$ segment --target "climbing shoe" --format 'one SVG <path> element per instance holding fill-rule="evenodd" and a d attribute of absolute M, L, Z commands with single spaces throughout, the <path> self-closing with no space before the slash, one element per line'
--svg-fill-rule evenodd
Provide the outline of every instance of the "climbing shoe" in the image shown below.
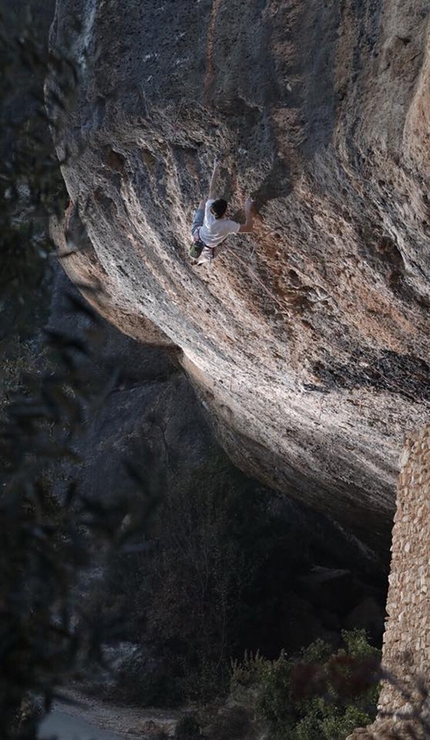
<path fill-rule="evenodd" d="M 209 266 L 214 258 L 214 249 L 205 246 L 202 251 L 197 263 L 198 266 L 206 265 Z"/>

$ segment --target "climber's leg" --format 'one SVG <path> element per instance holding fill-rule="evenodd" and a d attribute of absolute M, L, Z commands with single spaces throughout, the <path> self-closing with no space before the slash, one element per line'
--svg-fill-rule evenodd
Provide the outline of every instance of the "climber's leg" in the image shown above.
<path fill-rule="evenodd" d="M 194 234 L 195 230 L 203 225 L 204 220 L 205 206 L 205 201 L 206 200 L 202 199 L 199 204 L 197 211 L 195 212 L 191 228 L 191 233 Z"/>
<path fill-rule="evenodd" d="M 215 248 L 205 247 L 203 249 L 201 254 L 196 265 L 200 266 L 204 265 L 208 267 L 208 268 L 212 266 L 212 262 L 215 257 Z"/>

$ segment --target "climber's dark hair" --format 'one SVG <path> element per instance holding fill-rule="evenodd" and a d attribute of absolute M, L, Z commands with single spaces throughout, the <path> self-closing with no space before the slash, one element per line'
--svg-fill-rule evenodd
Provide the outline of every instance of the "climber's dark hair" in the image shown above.
<path fill-rule="evenodd" d="M 223 217 L 227 209 L 228 204 L 226 200 L 222 199 L 217 199 L 212 204 L 210 209 L 213 214 L 217 219 Z"/>

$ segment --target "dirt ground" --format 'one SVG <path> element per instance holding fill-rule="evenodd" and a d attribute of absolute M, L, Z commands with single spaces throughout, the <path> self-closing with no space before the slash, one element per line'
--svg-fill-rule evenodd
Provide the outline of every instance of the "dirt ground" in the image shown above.
<path fill-rule="evenodd" d="M 67 697 L 77 703 L 71 704 L 59 703 L 55 705 L 52 712 L 42 725 L 42 738 L 56 737 L 60 740 L 119 740 L 126 738 L 137 737 L 141 740 L 150 739 L 158 728 L 172 733 L 180 712 L 133 708 L 104 703 L 97 700 L 87 698 L 74 691 L 67 691 Z"/>

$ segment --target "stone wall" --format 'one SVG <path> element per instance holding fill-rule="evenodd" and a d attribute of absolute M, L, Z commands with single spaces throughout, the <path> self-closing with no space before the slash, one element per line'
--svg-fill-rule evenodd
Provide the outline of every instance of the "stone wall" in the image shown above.
<path fill-rule="evenodd" d="M 348 740 L 393 737 L 430 737 L 429 729 L 422 728 L 422 722 L 407 721 L 406 716 L 419 709 L 424 716 L 429 714 L 423 681 L 429 685 L 430 665 L 430 611 L 429 607 L 430 587 L 430 426 L 407 439 L 401 462 L 402 467 L 398 485 L 397 508 L 394 520 L 392 543 L 392 558 L 387 605 L 387 617 L 383 648 L 383 665 L 390 678 L 383 684 L 379 704 L 379 715 L 372 728 L 356 730 Z"/>

